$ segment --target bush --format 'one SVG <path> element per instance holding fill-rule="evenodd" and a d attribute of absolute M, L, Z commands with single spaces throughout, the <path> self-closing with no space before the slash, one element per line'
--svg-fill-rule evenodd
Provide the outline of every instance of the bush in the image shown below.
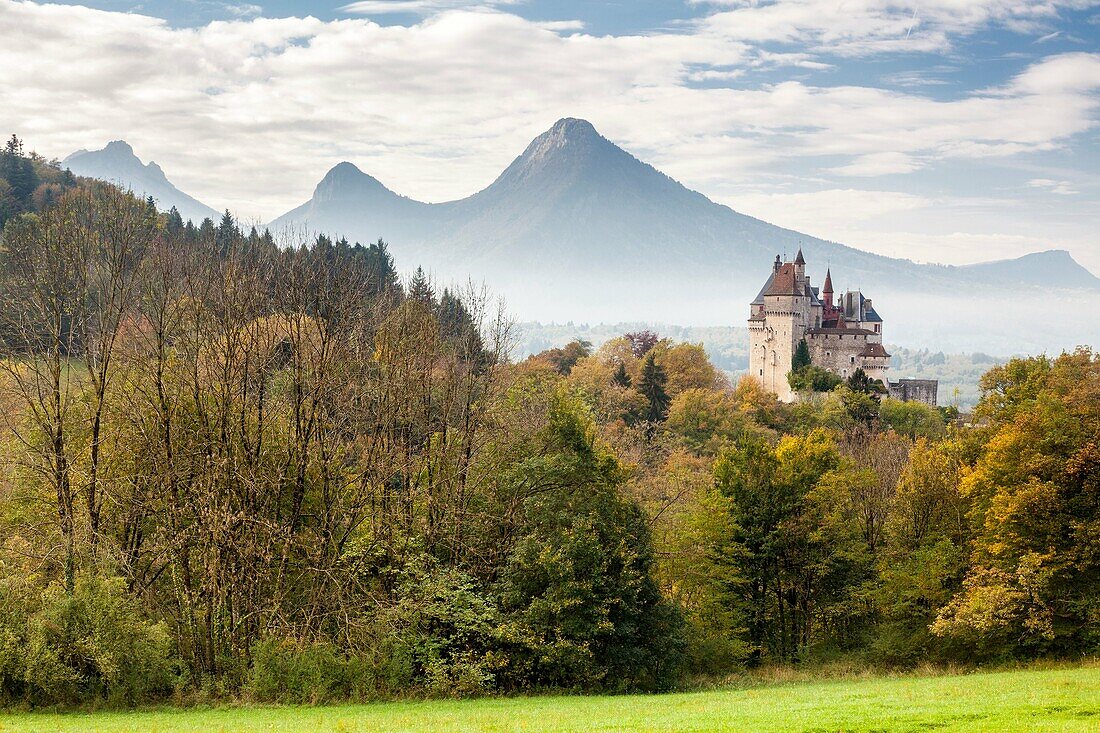
<path fill-rule="evenodd" d="M 480 593 L 473 579 L 459 571 L 436 567 L 432 560 L 425 557 L 412 564 L 405 572 L 399 590 L 401 598 L 395 609 L 394 623 L 397 641 L 409 654 L 415 679 L 434 697 L 452 697 L 484 694 L 496 685 L 496 673 L 504 664 L 504 655 L 499 649 L 499 613 L 494 603 Z"/>
<path fill-rule="evenodd" d="M 163 624 L 149 622 L 143 618 L 123 579 L 90 575 L 78 578 L 71 596 L 60 584 L 53 584 L 41 593 L 37 608 L 24 603 L 26 613 L 22 625 L 10 611 L 0 631 L 0 676 L 9 697 L 18 696 L 33 704 L 68 704 L 99 699 L 114 705 L 133 705 L 162 699 L 173 692 L 180 670 L 172 656 L 169 635 Z"/>
<path fill-rule="evenodd" d="M 245 692 L 252 699 L 262 702 L 274 702 L 300 704 L 317 704 L 338 697 L 347 697 L 345 661 L 330 644 L 322 643 L 300 646 L 291 641 L 269 638 L 256 643 L 251 650 L 252 666 Z"/>

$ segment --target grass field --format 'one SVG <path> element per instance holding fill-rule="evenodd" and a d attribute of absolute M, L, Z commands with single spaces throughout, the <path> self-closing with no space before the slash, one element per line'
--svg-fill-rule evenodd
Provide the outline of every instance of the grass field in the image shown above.
<path fill-rule="evenodd" d="M 436 733 L 459 731 L 792 731 L 796 732 L 877 731 L 1088 731 L 1100 733 L 1100 665 L 1062 669 L 1040 669 L 947 676 L 886 677 L 815 682 L 773 683 L 703 692 L 654 696 L 550 697 L 391 703 L 354 706 L 190 709 L 80 714 L 0 714 L 0 733 L 88 731 L 150 733 L 297 731 L 316 733 L 331 731 L 425 731 Z"/>

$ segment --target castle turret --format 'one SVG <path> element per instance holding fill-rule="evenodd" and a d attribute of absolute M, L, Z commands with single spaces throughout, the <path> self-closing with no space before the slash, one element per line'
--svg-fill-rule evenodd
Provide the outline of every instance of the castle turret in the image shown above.
<path fill-rule="evenodd" d="M 831 268 L 828 268 L 821 294 L 824 305 L 830 309 L 833 307 L 833 297 L 834 293 L 831 278 Z"/>
<path fill-rule="evenodd" d="M 794 265 L 796 280 L 799 284 L 804 284 L 806 280 L 805 277 L 805 269 L 806 263 L 801 249 L 800 247 L 793 263 Z"/>

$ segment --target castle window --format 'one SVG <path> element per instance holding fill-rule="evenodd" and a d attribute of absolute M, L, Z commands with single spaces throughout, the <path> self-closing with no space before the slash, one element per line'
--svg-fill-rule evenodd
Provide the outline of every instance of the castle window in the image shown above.
<path fill-rule="evenodd" d="M 851 358 L 850 356 L 850 363 L 853 364 L 854 364 L 855 358 L 853 355 Z"/>

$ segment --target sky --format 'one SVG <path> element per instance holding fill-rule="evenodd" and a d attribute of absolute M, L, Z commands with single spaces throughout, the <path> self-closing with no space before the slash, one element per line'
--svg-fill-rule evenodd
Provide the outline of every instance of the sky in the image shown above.
<path fill-rule="evenodd" d="M 217 209 L 227 208 L 246 221 L 267 221 L 308 199 L 316 183 L 332 165 L 348 159 L 398 193 L 429 202 L 462 198 L 488 185 L 531 140 L 561 117 L 584 117 L 612 141 L 709 198 L 768 221 L 875 252 L 927 262 L 970 263 L 1059 247 L 1100 275 L 1100 0 L 368 0 L 332 2 L 176 0 L 100 0 L 83 4 L 0 2 L 0 134 L 16 133 L 36 152 L 55 158 L 124 138 L 144 161 L 155 160 L 178 187 Z"/>

